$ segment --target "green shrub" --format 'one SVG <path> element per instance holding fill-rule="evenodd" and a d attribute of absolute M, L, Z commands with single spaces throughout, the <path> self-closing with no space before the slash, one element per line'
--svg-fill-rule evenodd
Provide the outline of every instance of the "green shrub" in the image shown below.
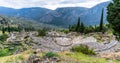
<path fill-rule="evenodd" d="M 66 34 L 70 32 L 70 31 L 66 29 L 67 30 L 62 30 L 61 32 L 67 33 Z"/>
<path fill-rule="evenodd" d="M 0 41 L 1 41 L 3 42 L 7 40 L 8 36 L 7 34 L 4 34 L 0 36 Z"/>
<path fill-rule="evenodd" d="M 23 38 L 26 39 L 30 37 L 28 35 Z"/>
<path fill-rule="evenodd" d="M 47 30 L 43 29 L 42 30 L 38 30 L 38 36 L 45 36 L 47 32 Z"/>
<path fill-rule="evenodd" d="M 52 52 L 49 52 L 45 54 L 45 57 L 50 58 L 57 56 L 59 56 L 57 54 Z"/>
<path fill-rule="evenodd" d="M 90 49 L 87 45 L 79 44 L 81 45 L 72 47 L 71 51 L 76 52 L 80 52 L 84 54 L 91 55 L 95 55 L 96 54 L 93 49 Z"/>

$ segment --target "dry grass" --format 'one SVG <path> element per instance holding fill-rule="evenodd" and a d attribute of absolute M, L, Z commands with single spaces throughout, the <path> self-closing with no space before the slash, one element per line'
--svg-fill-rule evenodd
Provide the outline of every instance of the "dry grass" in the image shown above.
<path fill-rule="evenodd" d="M 0 31 L 0 36 L 2 33 L 2 31 Z M 8 32 L 5 32 L 5 34 L 8 34 Z"/>
<path fill-rule="evenodd" d="M 58 53 L 63 60 L 63 61 L 67 61 L 69 63 L 110 63 L 108 62 L 116 63 L 120 63 L 119 61 L 113 60 L 107 60 L 104 58 L 97 57 L 93 56 L 89 56 L 81 53 L 75 53 L 69 52 L 66 52 L 62 53 Z"/>
<path fill-rule="evenodd" d="M 119 61 L 113 60 L 106 60 L 105 58 L 101 58 L 92 56 L 90 56 L 80 53 L 76 53 L 65 51 L 66 52 L 61 52 L 57 53 L 61 59 L 62 60 L 58 63 L 66 63 L 64 62 L 71 63 L 111 63 L 109 62 L 116 63 L 120 63 Z M 14 62 L 18 61 L 18 63 L 22 63 L 20 62 L 24 59 L 25 60 L 27 60 L 29 56 L 33 51 L 29 50 L 30 51 L 26 51 L 22 53 L 15 55 L 3 57 L 0 58 L 0 63 L 6 63 L 10 61 Z M 43 53 L 42 53 L 37 54 L 41 57 L 45 54 Z M 120 53 L 115 53 L 119 55 Z"/>
<path fill-rule="evenodd" d="M 3 63 L 12 62 L 10 61 L 15 62 L 17 59 L 17 61 L 21 61 L 24 60 L 22 59 L 27 60 L 31 52 L 30 50 L 28 51 L 26 51 L 22 53 L 15 55 L 8 56 L 4 57 L 0 57 L 0 63 Z"/>
<path fill-rule="evenodd" d="M 116 52 L 118 53 L 106 53 L 100 54 L 100 57 L 110 59 L 115 60 L 116 59 L 120 59 L 120 52 Z"/>

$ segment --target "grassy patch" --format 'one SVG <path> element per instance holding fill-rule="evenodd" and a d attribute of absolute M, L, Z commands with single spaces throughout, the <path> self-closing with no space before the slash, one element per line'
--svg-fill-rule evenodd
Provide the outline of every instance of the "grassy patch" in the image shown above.
<path fill-rule="evenodd" d="M 48 58 L 50 58 L 58 56 L 56 53 L 51 52 L 47 52 L 44 56 Z"/>
<path fill-rule="evenodd" d="M 8 48 L 0 49 L 0 57 L 8 56 L 13 54 L 17 49 L 17 47 L 15 47 L 15 48 L 11 50 L 11 49 Z"/>
<path fill-rule="evenodd" d="M 119 61 L 113 60 L 107 60 L 103 58 L 99 58 L 92 56 L 86 55 L 82 53 L 75 53 L 71 52 L 68 52 L 64 53 L 59 53 L 60 57 L 64 59 L 66 60 L 64 61 L 67 61 L 71 63 L 75 61 L 78 63 L 108 63 L 112 61 L 112 63 L 120 63 Z"/>
<path fill-rule="evenodd" d="M 25 51 L 25 52 L 15 55 L 8 56 L 2 57 L 0 57 L 0 63 L 22 63 L 23 60 L 27 60 L 31 52 L 32 51 Z"/>
<path fill-rule="evenodd" d="M 69 52 L 60 52 L 55 54 L 59 55 L 60 59 L 61 57 L 61 62 L 59 63 L 66 63 L 64 62 L 71 63 L 76 63 L 74 62 L 81 63 L 110 63 L 112 61 L 112 63 L 120 63 L 120 62 L 116 60 L 106 60 L 106 59 L 93 56 L 86 55 L 82 53 L 79 53 L 75 52 L 77 53 Z M 13 62 L 17 63 L 21 63 L 23 59 L 24 60 L 27 60 L 32 52 L 33 51 L 26 51 L 20 54 L 3 57 L 0 57 L 0 63 L 13 63 Z M 45 53 L 39 53 L 37 54 L 41 57 L 45 56 L 43 55 L 47 53 Z M 47 54 L 51 56 L 51 55 L 54 56 L 53 54 L 55 53 L 50 54 L 52 53 L 48 52 Z"/>
<path fill-rule="evenodd" d="M 7 49 L 0 49 L 0 56 L 4 56 L 8 55 L 8 51 L 10 50 Z"/>

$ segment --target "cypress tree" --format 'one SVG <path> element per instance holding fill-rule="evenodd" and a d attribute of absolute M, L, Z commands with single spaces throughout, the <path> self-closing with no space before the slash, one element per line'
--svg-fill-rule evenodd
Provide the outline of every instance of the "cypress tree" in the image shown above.
<path fill-rule="evenodd" d="M 2 26 L 2 32 L 4 35 L 5 31 L 6 19 L 4 17 L 0 16 L 2 18 L 1 22 Z"/>
<path fill-rule="evenodd" d="M 2 30 L 3 35 L 5 33 L 5 29 L 3 25 Z"/>
<path fill-rule="evenodd" d="M 103 23 L 104 13 L 104 9 L 102 9 L 101 18 L 100 20 L 99 31 L 103 31 Z"/>
<path fill-rule="evenodd" d="M 71 25 L 69 25 L 69 31 L 71 31 Z"/>
<path fill-rule="evenodd" d="M 80 30 L 80 18 L 79 16 L 78 21 L 76 28 L 76 31 L 79 32 Z"/>
<path fill-rule="evenodd" d="M 9 34 L 11 31 L 11 29 L 9 25 L 8 24 L 8 29 L 7 27 Z"/>
<path fill-rule="evenodd" d="M 80 28 L 80 32 L 83 33 L 85 28 L 85 27 L 82 21 Z"/>

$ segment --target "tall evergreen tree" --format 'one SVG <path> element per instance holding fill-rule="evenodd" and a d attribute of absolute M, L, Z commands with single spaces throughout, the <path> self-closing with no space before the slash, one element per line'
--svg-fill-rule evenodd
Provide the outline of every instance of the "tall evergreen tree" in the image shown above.
<path fill-rule="evenodd" d="M 5 33 L 5 29 L 3 25 L 2 30 L 3 35 Z"/>
<path fill-rule="evenodd" d="M 108 10 L 107 15 L 107 20 L 111 26 L 114 31 L 114 34 L 118 37 L 116 38 L 120 38 L 120 0 L 114 0 L 108 5 L 107 10 Z"/>
<path fill-rule="evenodd" d="M 11 31 L 10 24 L 9 26 L 8 24 L 8 29 L 7 27 L 9 34 Z"/>
<path fill-rule="evenodd" d="M 5 26 L 7 23 L 6 19 L 4 17 L 0 16 L 1 20 L 0 22 L 2 26 L 2 32 L 4 35 L 5 31 Z"/>
<path fill-rule="evenodd" d="M 103 23 L 104 13 L 104 9 L 102 9 L 101 18 L 100 20 L 99 31 L 103 31 Z"/>
<path fill-rule="evenodd" d="M 80 20 L 80 16 L 78 19 L 77 27 L 76 25 L 76 31 L 79 32 L 80 28 L 80 22 L 81 24 Z"/>
<path fill-rule="evenodd" d="M 71 25 L 69 25 L 69 31 L 71 31 Z"/>
<path fill-rule="evenodd" d="M 83 33 L 85 28 L 84 23 L 83 25 L 83 21 L 80 26 L 80 32 Z"/>
<path fill-rule="evenodd" d="M 76 25 L 75 24 L 71 26 L 70 27 L 70 31 L 76 31 Z"/>

